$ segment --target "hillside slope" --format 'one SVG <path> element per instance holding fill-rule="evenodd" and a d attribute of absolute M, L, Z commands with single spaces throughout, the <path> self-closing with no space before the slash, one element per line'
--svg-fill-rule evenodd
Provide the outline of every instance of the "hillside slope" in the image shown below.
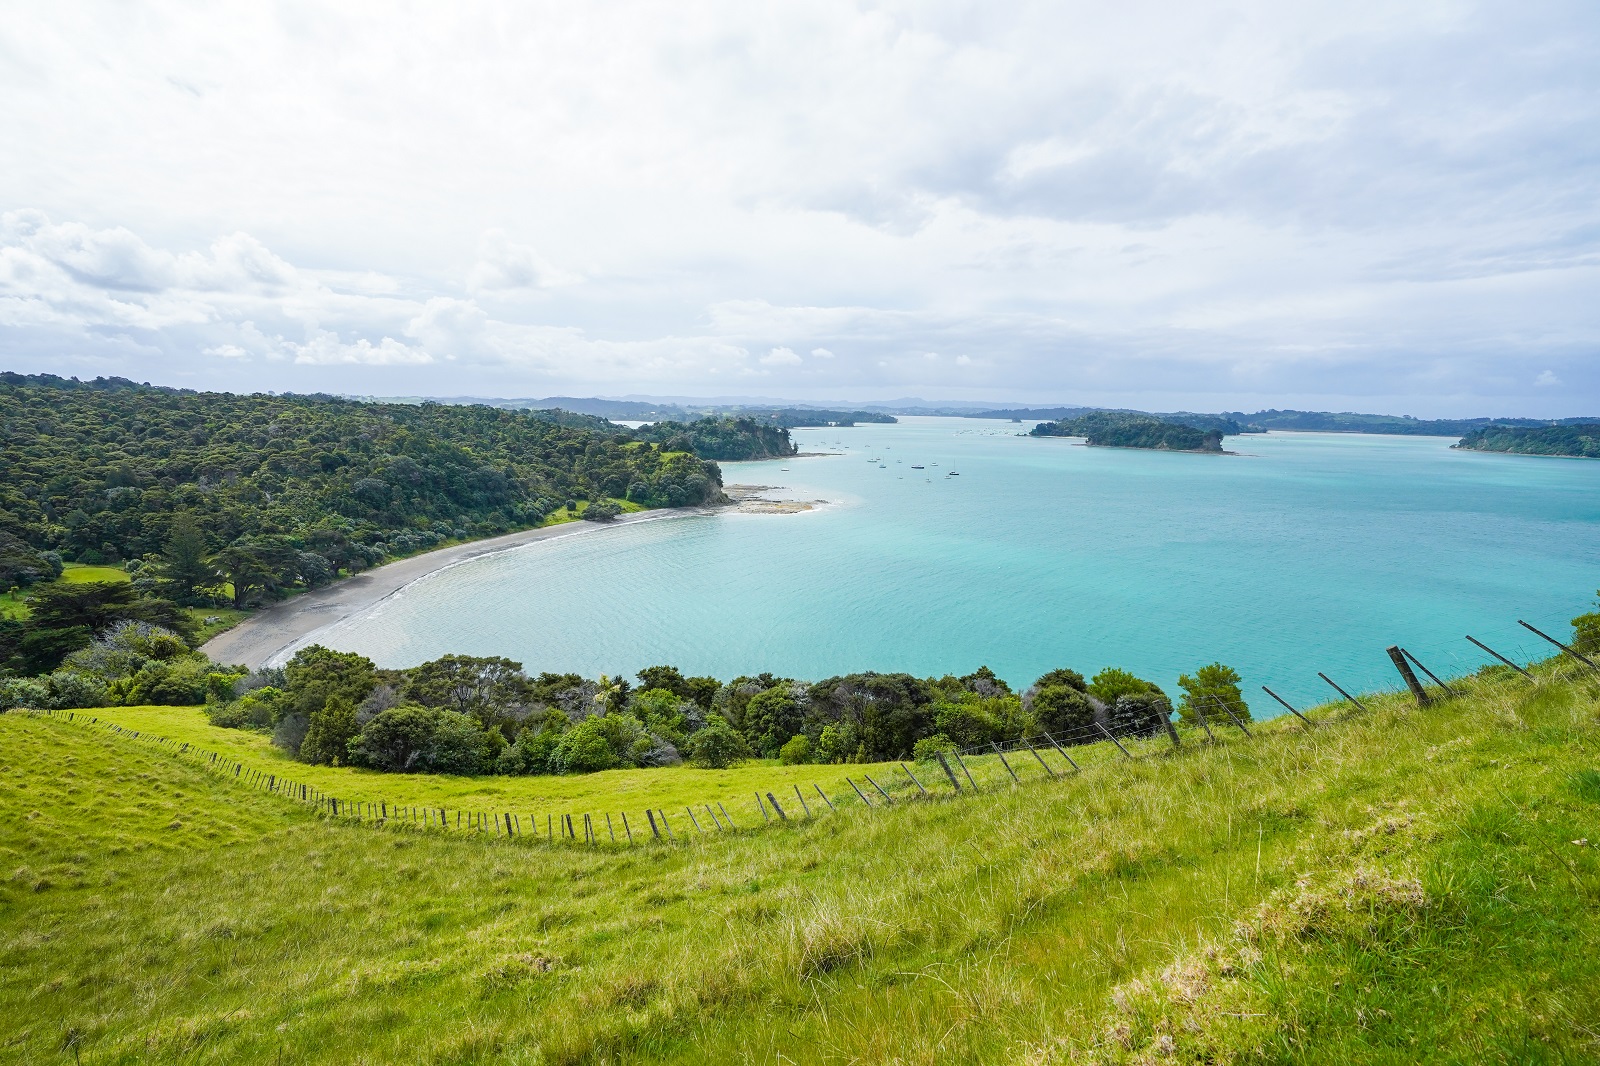
<path fill-rule="evenodd" d="M 1011 1061 L 1256 1060 L 1296 1062 L 1591 1061 L 1600 1053 L 1600 853 L 1600 685 L 1552 676 L 1474 681 L 1470 695 L 1417 712 L 1394 696 L 1370 700 L 1371 714 L 1322 710 L 1316 730 L 1279 721 L 1212 743 L 956 799 L 921 801 L 622 851 L 359 825 L 330 820 L 96 727 L 18 714 L 0 715 L 0 1058 L 22 1062 L 220 1062 Z"/>

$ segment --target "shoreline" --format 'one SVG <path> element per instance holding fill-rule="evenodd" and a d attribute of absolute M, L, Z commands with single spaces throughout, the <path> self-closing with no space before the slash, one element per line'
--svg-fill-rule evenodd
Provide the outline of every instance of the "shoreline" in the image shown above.
<path fill-rule="evenodd" d="M 608 523 L 574 521 L 536 528 L 437 549 L 378 566 L 257 611 L 202 645 L 199 650 L 215 662 L 242 665 L 253 670 L 268 664 L 317 633 L 366 612 L 412 584 L 452 566 L 546 540 L 585 535 L 628 524 L 718 513 L 720 507 L 659 508 L 620 517 Z"/>

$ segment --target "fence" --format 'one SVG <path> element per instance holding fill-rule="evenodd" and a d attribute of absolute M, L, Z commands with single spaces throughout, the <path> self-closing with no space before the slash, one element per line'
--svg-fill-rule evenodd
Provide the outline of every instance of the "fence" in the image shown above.
<path fill-rule="evenodd" d="M 377 826 L 401 826 L 567 843 L 633 845 L 639 842 L 626 812 L 595 814 L 545 813 L 542 834 L 537 815 L 511 811 L 472 810 L 339 798 L 312 786 L 170 738 L 135 730 L 77 711 L 34 710 L 23 712 L 103 728 L 123 738 L 155 745 L 217 776 L 302 804 L 327 817 Z M 897 763 L 906 780 L 891 780 L 886 787 L 863 770 L 858 772 L 865 787 L 848 774 L 843 778 L 862 807 L 872 809 L 902 802 L 953 798 L 985 791 L 993 782 L 981 784 L 970 763 L 993 756 L 1007 776 L 998 779 L 1001 787 L 1055 779 L 1084 770 L 1073 751 L 1087 763 L 1122 762 L 1183 749 L 1184 741 L 1179 729 L 1166 719 L 1145 730 L 1113 730 L 1099 721 L 1060 735 L 1049 733 L 940 752 L 921 766 L 935 785 L 931 790 L 905 761 Z M 756 790 L 753 799 L 763 825 L 838 813 L 839 805 L 815 781 L 811 784 L 822 805 L 813 809 L 799 783 L 792 786 L 798 805 L 786 811 L 773 790 Z M 1419 668 L 1445 698 L 1459 695 L 1455 687 L 1424 665 L 1418 656 L 1398 645 L 1385 649 L 1407 690 L 1421 708 L 1440 698 L 1415 675 Z M 1192 710 L 1203 737 L 1188 729 L 1191 743 L 1218 743 L 1218 730 L 1235 729 L 1245 738 L 1255 739 L 1246 721 L 1221 699 L 1211 698 Z M 639 840 L 676 844 L 680 841 L 664 809 L 647 809 L 637 827 Z M 698 804 L 716 833 L 742 830 L 722 802 Z M 1520 620 L 1524 627 L 1590 670 L 1600 673 L 1600 664 Z M 1500 663 L 1533 680 L 1530 671 L 1469 635 L 1466 639 Z M 691 804 L 685 807 L 684 837 L 709 833 Z M 1320 671 L 1317 676 L 1357 711 L 1367 711 L 1366 705 Z M 1264 684 L 1262 690 L 1310 729 L 1316 723 Z M 1045 776 L 1024 777 L 1006 755 L 1019 756 L 1024 770 L 1036 763 Z M 605 818 L 604 838 L 598 818 Z"/>

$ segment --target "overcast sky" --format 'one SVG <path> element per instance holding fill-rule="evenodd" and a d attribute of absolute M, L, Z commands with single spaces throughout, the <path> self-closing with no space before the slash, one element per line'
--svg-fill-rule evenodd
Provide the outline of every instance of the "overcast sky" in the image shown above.
<path fill-rule="evenodd" d="M 1600 5 L 1591 0 L 1026 3 L 860 4 L 805 2 L 302 4 L 7 3 L 0 29 L 0 368 L 210 387 L 403 395 L 740 395 L 837 400 L 917 397 L 1206 409 L 1294 406 L 1420 414 L 1600 415 Z"/>

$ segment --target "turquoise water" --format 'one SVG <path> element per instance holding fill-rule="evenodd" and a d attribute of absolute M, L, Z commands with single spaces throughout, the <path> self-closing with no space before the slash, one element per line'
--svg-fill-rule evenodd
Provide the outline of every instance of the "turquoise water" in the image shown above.
<path fill-rule="evenodd" d="M 763 671 L 807 679 L 860 670 L 965 673 L 984 663 L 1018 686 L 1050 668 L 1122 666 L 1172 689 L 1177 675 L 1217 659 L 1240 670 L 1258 715 L 1276 710 L 1258 686 L 1265 683 L 1292 701 L 1319 702 L 1332 695 L 1315 672 L 1364 689 L 1398 682 L 1383 649 L 1401 642 L 1437 672 L 1466 670 L 1484 660 L 1462 637 L 1467 632 L 1520 659 L 1546 653 L 1517 618 L 1561 636 L 1600 586 L 1600 463 L 1451 451 L 1448 439 L 1301 434 L 1229 438 L 1239 457 L 1086 448 L 1067 440 L 1022 438 L 1012 423 L 921 417 L 890 426 L 797 431 L 802 449 L 842 455 L 724 466 L 727 482 L 783 486 L 789 498 L 830 500 L 829 505 L 797 516 L 733 514 L 659 521 L 537 544 L 441 571 L 319 640 L 401 667 L 449 652 L 507 655 L 536 670 L 623 674 L 660 662 L 724 678 Z"/>

